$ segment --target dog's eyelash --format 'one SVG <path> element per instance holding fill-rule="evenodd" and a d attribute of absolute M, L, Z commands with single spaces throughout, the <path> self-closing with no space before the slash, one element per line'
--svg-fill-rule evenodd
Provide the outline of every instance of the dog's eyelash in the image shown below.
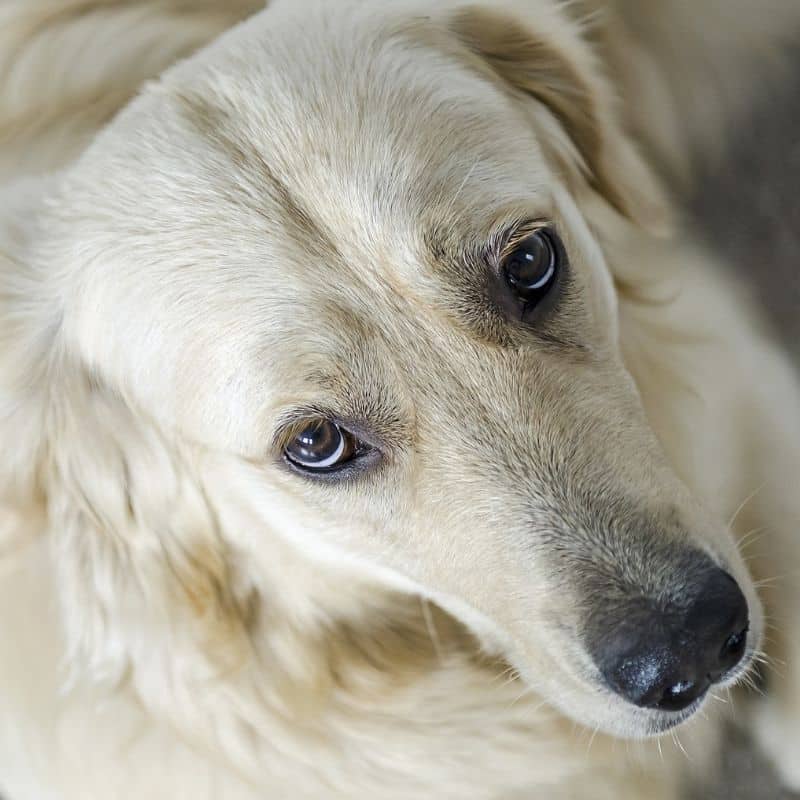
<path fill-rule="evenodd" d="M 483 251 L 484 258 L 494 265 L 497 265 L 523 241 L 538 231 L 551 226 L 552 222 L 546 218 L 524 218 L 523 217 L 504 222 L 491 232 Z"/>
<path fill-rule="evenodd" d="M 516 224 L 506 229 L 505 235 L 500 238 L 497 256 L 498 263 L 500 262 L 511 253 L 523 242 L 528 238 L 537 232 L 547 228 L 552 224 L 549 221 L 541 219 L 539 220 L 527 220 Z"/>

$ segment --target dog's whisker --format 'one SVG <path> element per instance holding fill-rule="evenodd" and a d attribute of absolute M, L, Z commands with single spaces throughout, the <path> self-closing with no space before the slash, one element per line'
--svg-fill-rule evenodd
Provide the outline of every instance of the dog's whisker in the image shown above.
<path fill-rule="evenodd" d="M 732 720 L 736 721 L 738 714 L 738 708 L 736 703 L 734 703 L 733 697 L 732 690 L 730 686 L 724 688 L 726 696 L 726 700 Z"/>
<path fill-rule="evenodd" d="M 673 730 L 672 732 L 672 737 L 674 742 L 680 750 L 685 757 L 688 762 L 692 764 L 692 760 L 689 755 L 689 754 L 680 740 L 677 731 Z"/>
<path fill-rule="evenodd" d="M 591 748 L 600 729 L 601 725 L 598 723 L 595 727 L 589 739 L 586 751 L 587 757 L 592 749 Z"/>
<path fill-rule="evenodd" d="M 778 665 L 785 668 L 786 666 L 786 662 L 772 655 L 768 654 L 763 651 L 756 651 L 753 655 L 753 661 L 757 663 L 762 664 L 768 668 L 775 670 Z"/>
<path fill-rule="evenodd" d="M 739 539 L 738 539 L 737 543 L 740 553 L 744 555 L 748 548 L 749 548 L 760 541 L 766 536 L 771 533 L 771 528 L 764 526 L 760 526 L 752 529 Z M 752 554 L 749 558 L 753 558 Z"/>
<path fill-rule="evenodd" d="M 766 485 L 767 481 L 765 480 L 748 494 L 741 502 L 732 515 L 727 524 L 727 528 L 731 529 L 739 515 L 747 505 Z"/>
<path fill-rule="evenodd" d="M 797 572 L 789 572 L 791 573 L 786 573 L 761 579 L 753 582 L 753 586 L 757 589 L 762 588 L 770 588 L 792 577 L 796 576 Z"/>

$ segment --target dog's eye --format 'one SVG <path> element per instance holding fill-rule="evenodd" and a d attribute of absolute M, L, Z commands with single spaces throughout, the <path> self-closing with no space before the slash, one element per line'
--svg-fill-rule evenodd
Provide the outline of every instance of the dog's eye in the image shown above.
<path fill-rule="evenodd" d="M 289 442 L 284 449 L 285 456 L 293 465 L 307 471 L 334 471 L 352 460 L 359 450 L 360 442 L 350 433 L 332 421 L 324 418 L 309 421 Z"/>
<path fill-rule="evenodd" d="M 559 265 L 559 251 L 556 235 L 551 229 L 540 229 L 514 245 L 502 259 L 501 266 L 505 280 L 517 296 L 525 302 L 527 307 L 533 306 L 546 295 L 556 281 Z"/>

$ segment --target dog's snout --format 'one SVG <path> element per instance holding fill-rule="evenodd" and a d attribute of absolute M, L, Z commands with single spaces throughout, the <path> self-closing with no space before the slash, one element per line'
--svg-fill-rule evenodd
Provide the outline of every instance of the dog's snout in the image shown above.
<path fill-rule="evenodd" d="M 705 694 L 711 685 L 725 678 L 743 657 L 746 647 L 748 628 L 748 605 L 736 581 L 727 572 L 712 566 L 699 576 L 694 590 L 687 590 L 687 602 L 679 607 L 660 607 L 656 604 L 640 605 L 616 625 L 611 625 L 606 637 L 596 639 L 591 651 L 595 661 L 607 682 L 614 691 L 635 705 L 667 711 L 681 711 Z"/>

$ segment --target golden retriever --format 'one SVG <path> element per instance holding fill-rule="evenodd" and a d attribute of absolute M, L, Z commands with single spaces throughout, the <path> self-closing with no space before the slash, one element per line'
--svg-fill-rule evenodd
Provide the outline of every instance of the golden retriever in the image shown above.
<path fill-rule="evenodd" d="M 800 381 L 727 277 L 672 217 L 656 173 L 687 173 L 690 152 L 721 133 L 766 51 L 798 32 L 797 3 L 635 2 L 278 0 L 270 4 L 198 0 L 14 0 L 2 7 L 0 294 L 1 565 L 0 784 L 6 800 L 248 799 L 669 800 L 713 773 L 721 727 L 735 708 L 791 788 L 800 788 L 800 491 Z M 758 702 L 724 691 L 770 658 L 769 694 Z"/>

